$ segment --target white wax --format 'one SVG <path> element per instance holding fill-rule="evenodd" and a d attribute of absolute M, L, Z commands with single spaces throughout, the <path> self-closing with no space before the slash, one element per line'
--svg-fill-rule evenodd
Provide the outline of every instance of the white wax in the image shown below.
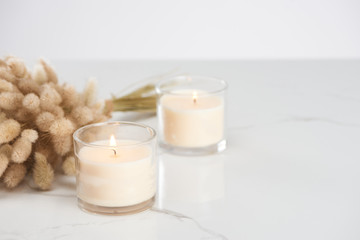
<path fill-rule="evenodd" d="M 159 112 L 160 122 L 160 127 L 163 131 L 163 137 L 165 142 L 172 145 L 182 147 L 203 147 L 218 143 L 224 138 L 224 102 L 223 98 L 218 96 L 204 95 L 204 92 L 198 95 L 195 102 L 192 94 L 193 90 L 188 90 L 189 94 L 166 94 L 160 98 L 160 104 Z"/>
<path fill-rule="evenodd" d="M 131 206 L 148 200 L 154 196 L 156 191 L 156 176 L 155 163 L 152 156 L 152 149 L 148 146 L 143 145 L 127 147 L 119 147 L 119 145 L 129 143 L 134 143 L 134 141 L 117 141 L 117 147 L 113 147 L 116 152 L 116 156 L 112 149 L 108 149 L 95 147 L 86 146 L 81 148 L 78 155 L 79 160 L 78 179 L 78 184 L 77 193 L 79 198 L 88 203 L 100 206 L 114 207 Z M 92 144 L 108 146 L 110 141 L 97 141 Z"/>

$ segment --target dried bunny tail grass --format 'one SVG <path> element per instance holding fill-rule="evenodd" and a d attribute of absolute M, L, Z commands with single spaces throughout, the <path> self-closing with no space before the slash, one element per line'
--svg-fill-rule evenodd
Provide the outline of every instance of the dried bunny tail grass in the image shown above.
<path fill-rule="evenodd" d="M 109 120 L 109 117 L 105 116 L 102 117 L 97 119 L 96 122 L 94 120 L 94 123 L 99 123 L 105 122 Z"/>
<path fill-rule="evenodd" d="M 96 141 L 97 137 L 98 134 L 96 132 L 92 132 L 91 130 L 87 131 L 84 131 L 82 135 L 82 138 L 84 142 L 92 142 Z"/>
<path fill-rule="evenodd" d="M 65 113 L 63 109 L 62 108 L 58 106 L 54 106 L 51 110 L 51 111 L 56 117 L 61 118 L 65 116 Z"/>
<path fill-rule="evenodd" d="M 112 112 L 111 107 L 113 106 L 108 106 L 108 101 L 101 101 L 95 105 L 97 107 L 92 109 L 95 119 L 100 119 L 106 117 L 107 119 L 103 121 L 107 121 L 110 117 L 111 119 Z M 93 120 L 96 121 L 98 120 Z"/>
<path fill-rule="evenodd" d="M 14 187 L 20 183 L 26 174 L 27 168 L 32 172 L 35 183 L 43 190 L 49 189 L 54 178 L 54 169 L 61 167 L 66 175 L 74 175 L 76 171 L 72 135 L 76 127 L 99 121 L 105 121 L 109 118 L 104 114 L 102 103 L 96 103 L 96 85 L 94 79 L 89 81 L 84 92 L 79 94 L 71 85 L 65 84 L 61 85 L 57 83 L 58 79 L 53 69 L 43 60 L 36 65 L 32 74 L 27 70 L 23 61 L 14 57 L 9 57 L 4 61 L 0 61 L 0 170 L 2 175 L 0 180 L 4 181 L 6 186 L 10 188 Z"/>
<path fill-rule="evenodd" d="M 63 156 L 70 152 L 72 148 L 72 137 L 70 136 L 58 136 L 56 135 L 52 137 L 52 141 L 55 152 L 61 156 Z"/>
<path fill-rule="evenodd" d="M 61 118 L 65 116 L 65 113 L 63 109 L 59 106 L 49 102 L 43 101 L 40 98 L 40 106 L 42 110 L 52 113 L 54 116 L 59 117 Z"/>
<path fill-rule="evenodd" d="M 56 105 L 60 104 L 62 101 L 61 95 L 60 95 L 56 89 L 49 84 L 43 84 L 41 87 L 40 93 L 40 97 L 41 101 L 44 101 L 52 103 Z"/>
<path fill-rule="evenodd" d="M 40 131 L 44 132 L 48 132 L 52 123 L 54 122 L 55 118 L 55 117 L 52 113 L 48 112 L 41 112 L 37 117 L 35 121 L 36 125 Z"/>
<path fill-rule="evenodd" d="M 102 100 L 100 101 L 99 101 L 93 105 L 91 109 L 92 109 L 93 112 L 97 112 L 102 113 L 104 112 L 104 109 L 106 102 Z"/>
<path fill-rule="evenodd" d="M 15 89 L 14 85 L 10 82 L 7 81 L 3 79 L 0 79 L 0 91 L 2 91 L 11 92 L 15 90 Z"/>
<path fill-rule="evenodd" d="M 94 118 L 93 122 L 103 122 L 108 120 L 111 116 L 111 106 L 109 107 L 107 101 L 101 101 L 97 103 L 91 108 Z"/>
<path fill-rule="evenodd" d="M 38 152 L 42 154 L 46 157 L 48 162 L 51 164 L 55 161 L 60 158 L 57 153 L 53 149 L 50 135 L 48 135 L 50 137 L 43 138 L 44 135 L 42 135 L 37 142 L 36 141 L 34 148 L 33 146 L 34 152 Z M 46 135 L 48 134 L 44 134 Z"/>
<path fill-rule="evenodd" d="M 34 81 L 30 79 L 20 79 L 17 84 L 18 89 L 24 94 L 33 93 L 40 94 L 40 85 L 38 84 Z"/>
<path fill-rule="evenodd" d="M 71 176 L 75 176 L 76 174 L 75 161 L 75 157 L 73 156 L 68 156 L 64 161 L 62 165 L 62 168 L 65 174 Z"/>
<path fill-rule="evenodd" d="M 0 147 L 0 177 L 2 176 L 6 169 L 10 161 L 9 159 L 11 158 L 12 150 L 12 146 L 8 144 L 5 144 Z"/>
<path fill-rule="evenodd" d="M 13 145 L 13 151 L 11 156 L 11 160 L 16 163 L 21 163 L 25 162 L 30 155 L 32 150 L 32 143 L 26 139 L 22 137 L 21 137 L 17 139 Z"/>
<path fill-rule="evenodd" d="M 51 82 L 46 83 L 48 84 L 52 87 L 57 91 L 58 91 L 59 95 L 62 91 L 63 87 L 64 84 L 62 84 Z"/>
<path fill-rule="evenodd" d="M 50 143 L 45 140 L 40 138 L 36 143 L 34 147 L 34 151 L 42 154 L 43 155 L 47 158 L 51 155 L 52 150 L 49 146 Z"/>
<path fill-rule="evenodd" d="M 34 111 L 36 112 L 40 111 L 40 101 L 39 97 L 35 94 L 34 93 L 30 93 L 26 95 L 25 95 L 24 99 L 23 97 L 22 105 L 27 109 L 30 111 Z"/>
<path fill-rule="evenodd" d="M 98 123 L 107 121 L 109 118 L 108 116 L 102 115 L 98 115 L 93 122 L 94 123 Z"/>
<path fill-rule="evenodd" d="M 104 102 L 103 113 L 107 116 L 111 116 L 111 114 L 114 110 L 114 101 L 112 100 L 107 100 Z"/>
<path fill-rule="evenodd" d="M 71 135 L 74 131 L 75 130 L 74 127 L 73 123 L 68 119 L 64 118 L 62 118 L 54 121 L 51 125 L 49 129 L 50 134 L 54 137 L 57 136 L 62 137 Z"/>
<path fill-rule="evenodd" d="M 9 160 L 8 156 L 4 155 L 6 154 L 0 153 L 0 177 L 2 176 L 8 166 L 9 162 Z"/>
<path fill-rule="evenodd" d="M 95 78 L 90 78 L 86 86 L 82 95 L 83 96 L 83 100 L 86 106 L 91 106 L 96 103 L 96 95 L 97 83 Z"/>
<path fill-rule="evenodd" d="M 22 131 L 21 136 L 22 137 L 28 140 L 29 142 L 34 143 L 35 143 L 39 136 L 37 131 L 33 129 L 26 129 Z"/>
<path fill-rule="evenodd" d="M 7 67 L 5 68 L 0 68 L 0 78 L 1 78 L 13 83 L 14 81 L 15 83 L 16 78 L 11 72 L 11 70 Z"/>
<path fill-rule="evenodd" d="M 0 149 L 0 154 L 5 154 L 9 159 L 11 156 L 12 150 L 12 146 L 8 144 L 5 144 L 1 146 Z"/>
<path fill-rule="evenodd" d="M 48 78 L 43 65 L 39 63 L 35 65 L 33 70 L 32 77 L 36 83 L 40 84 L 41 85 L 47 82 Z"/>
<path fill-rule="evenodd" d="M 89 107 L 85 106 L 83 107 L 78 107 L 74 109 L 71 113 L 71 115 L 77 124 L 81 126 L 84 125 L 85 125 L 93 121 L 94 119 L 94 117 L 92 111 Z"/>
<path fill-rule="evenodd" d="M 63 100 L 62 104 L 63 104 L 66 106 L 80 106 L 81 96 L 76 90 L 73 86 L 66 84 L 63 87 L 61 94 L 61 96 Z"/>
<path fill-rule="evenodd" d="M 5 113 L 4 112 L 0 112 L 0 123 L 6 120 L 7 118 Z"/>
<path fill-rule="evenodd" d="M 26 66 L 23 60 L 19 58 L 12 56 L 6 58 L 6 62 L 9 67 L 14 75 L 19 78 L 22 78 L 26 76 L 27 75 L 27 71 Z"/>
<path fill-rule="evenodd" d="M 49 190 L 53 181 L 54 177 L 54 171 L 51 166 L 47 161 L 47 158 L 42 154 L 36 151 L 35 156 L 35 163 L 33 169 L 33 179 L 36 185 L 42 190 Z"/>
<path fill-rule="evenodd" d="M 20 164 L 14 163 L 9 166 L 3 175 L 3 181 L 5 184 L 7 188 L 13 188 L 17 186 L 24 178 L 26 174 L 27 171 L 25 166 L 24 164 Z"/>
<path fill-rule="evenodd" d="M 34 143 L 38 138 L 38 134 L 35 130 L 31 129 L 26 129 L 22 131 L 21 136 L 21 137 L 17 139 L 13 145 L 13 151 L 12 149 L 11 159 L 13 162 L 20 163 L 25 162 L 30 155 L 32 150 L 32 143 Z"/>
<path fill-rule="evenodd" d="M 57 75 L 56 74 L 52 67 L 47 63 L 46 63 L 44 59 L 40 59 L 40 62 L 43 66 L 44 70 L 46 73 L 48 82 L 50 82 L 57 83 L 58 81 Z"/>
<path fill-rule="evenodd" d="M 16 120 L 12 119 L 8 119 L 0 123 L 0 144 L 7 143 L 11 141 L 15 138 L 20 134 L 21 127 L 19 123 Z"/>
<path fill-rule="evenodd" d="M 108 101 L 110 100 L 99 100 L 94 106 L 95 109 L 105 115 L 106 115 L 110 117 L 111 116 L 111 112 L 107 112 L 105 108 L 110 108 L 107 110 L 111 110 L 113 106 L 106 106 L 109 105 Z"/>
<path fill-rule="evenodd" d="M 32 124 L 31 120 L 33 119 L 32 111 L 31 113 L 28 109 L 24 108 L 20 108 L 22 109 L 17 110 L 15 114 L 14 113 L 14 118 L 18 121 L 22 123 L 29 124 L 31 125 Z"/>
<path fill-rule="evenodd" d="M 26 74 L 23 78 L 27 79 L 31 79 L 32 81 L 32 77 L 31 73 L 32 75 L 31 71 L 28 71 L 28 68 Z"/>
<path fill-rule="evenodd" d="M 7 65 L 5 61 L 0 59 L 0 68 L 4 68 L 5 67 L 6 69 Z"/>
<path fill-rule="evenodd" d="M 60 168 L 63 161 L 63 157 L 58 155 L 54 150 L 53 155 L 52 153 L 48 159 L 48 162 L 52 167 L 55 171 L 55 169 L 59 169 Z"/>
<path fill-rule="evenodd" d="M 12 92 L 4 92 L 0 93 L 0 108 L 7 110 L 14 110 L 21 106 L 22 102 L 24 96 L 20 93 Z"/>

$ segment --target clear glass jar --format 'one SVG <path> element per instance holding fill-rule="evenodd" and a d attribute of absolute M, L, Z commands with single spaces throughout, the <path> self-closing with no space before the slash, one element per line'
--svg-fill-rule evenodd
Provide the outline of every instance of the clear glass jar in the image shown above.
<path fill-rule="evenodd" d="M 220 152 L 226 149 L 225 117 L 226 107 L 225 94 L 226 96 L 227 83 L 223 80 L 208 77 L 196 76 L 178 76 L 166 79 L 157 83 L 156 87 L 156 91 L 158 95 L 157 111 L 158 117 L 158 123 L 159 143 L 161 147 L 172 153 L 183 155 L 202 155 Z"/>
<path fill-rule="evenodd" d="M 78 204 L 80 208 L 86 211 L 94 213 L 114 215 L 130 214 L 144 210 L 152 206 L 155 200 L 157 181 L 156 138 L 156 133 L 154 129 L 145 125 L 129 122 L 104 122 L 106 123 L 90 124 L 79 129 L 73 134 L 74 144 L 74 149 L 76 157 L 76 180 Z"/>

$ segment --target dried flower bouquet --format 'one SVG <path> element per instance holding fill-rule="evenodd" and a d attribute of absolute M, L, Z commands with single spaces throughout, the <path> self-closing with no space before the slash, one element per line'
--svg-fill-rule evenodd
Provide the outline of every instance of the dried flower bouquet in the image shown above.
<path fill-rule="evenodd" d="M 104 103 L 96 101 L 94 83 L 90 82 L 82 93 L 77 92 L 70 84 L 59 84 L 57 76 L 52 67 L 43 60 L 38 61 L 31 73 L 21 59 L 11 56 L 0 61 L 0 181 L 8 188 L 14 188 L 29 174 L 38 188 L 42 190 L 49 190 L 53 181 L 55 170 L 59 168 L 67 175 L 75 175 L 75 159 L 73 151 L 72 134 L 78 128 L 87 124 L 109 120 L 112 110 L 121 111 L 135 110 L 142 111 L 154 111 L 156 106 L 156 99 L 153 93 L 153 86 L 149 85 L 120 98 L 114 98 Z"/>

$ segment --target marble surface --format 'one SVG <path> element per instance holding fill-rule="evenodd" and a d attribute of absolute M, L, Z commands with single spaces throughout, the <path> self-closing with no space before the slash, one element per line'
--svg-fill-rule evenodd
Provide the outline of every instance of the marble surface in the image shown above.
<path fill-rule="evenodd" d="M 254 240 L 337 239 L 356 240 L 360 238 L 360 61 L 352 60 L 318 61 L 102 61 L 53 61 L 62 81 L 76 85 L 79 89 L 83 87 L 88 76 L 96 76 L 99 82 L 99 94 L 101 98 L 109 98 L 111 93 L 116 93 L 138 80 L 151 76 L 173 73 L 189 73 L 221 77 L 229 82 L 227 118 L 228 148 L 221 154 L 199 157 L 181 157 L 159 152 L 159 187 L 156 205 L 152 209 L 138 214 L 126 216 L 101 216 L 85 213 L 78 208 L 75 192 L 75 178 L 58 176 L 52 190 L 47 192 L 38 192 L 31 189 L 31 183 L 27 180 L 16 190 L 10 192 L 0 187 L 0 239 L 40 240 L 45 239 L 196 239 L 249 239 Z M 156 127 L 156 117 L 133 114 L 115 114 L 114 119 L 140 121 Z"/>

